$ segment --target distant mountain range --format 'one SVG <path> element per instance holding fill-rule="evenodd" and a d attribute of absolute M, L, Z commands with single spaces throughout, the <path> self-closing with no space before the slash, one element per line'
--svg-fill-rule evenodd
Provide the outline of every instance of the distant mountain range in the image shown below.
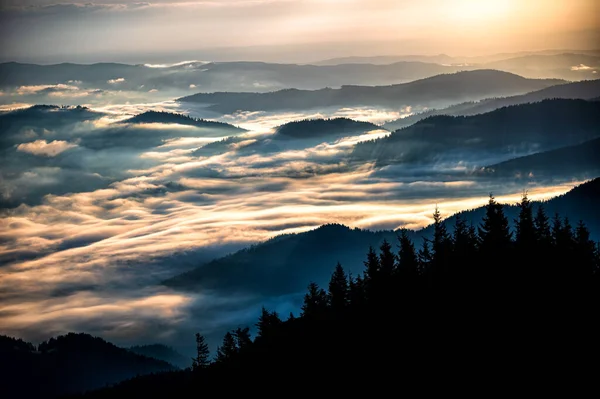
<path fill-rule="evenodd" d="M 183 103 L 194 103 L 206 105 L 210 110 L 222 113 L 232 113 L 240 110 L 251 111 L 265 111 L 311 109 L 321 109 L 329 107 L 352 106 L 360 106 L 400 108 L 407 106 L 422 106 L 433 107 L 446 106 L 455 102 L 478 100 L 493 96 L 506 96 L 527 93 L 564 82 L 557 80 L 538 80 L 528 79 L 509 73 L 492 70 L 478 70 L 440 75 L 404 84 L 385 86 L 344 86 L 339 89 L 323 89 L 311 91 L 292 89 L 266 93 L 231 93 L 227 92 L 201 93 L 177 99 Z"/>
<path fill-rule="evenodd" d="M 467 63 L 474 64 L 482 64 L 503 61 L 503 60 L 518 59 L 527 56 L 536 56 L 540 55 L 551 56 L 561 56 L 566 54 L 577 55 L 600 56 L 600 50 L 578 50 L 560 49 L 558 50 L 528 51 L 511 53 L 502 53 L 479 56 L 451 56 L 446 54 L 428 55 L 394 55 L 372 56 L 356 56 L 335 58 L 314 62 L 313 65 L 334 65 L 355 63 L 378 64 L 388 64 L 405 61 L 431 62 L 433 63 L 448 64 L 452 63 L 459 64 L 463 64 Z"/>
<path fill-rule="evenodd" d="M 563 98 L 564 99 L 577 99 L 592 100 L 600 96 L 600 79 L 556 85 L 526 94 L 500 98 L 494 98 L 486 99 L 474 102 L 469 102 L 453 105 L 447 108 L 439 109 L 435 109 L 415 114 L 384 124 L 383 127 L 392 131 L 411 125 L 430 116 L 439 115 L 474 115 L 492 111 L 501 107 L 541 101 L 547 99 Z"/>
<path fill-rule="evenodd" d="M 98 388 L 143 374 L 177 370 L 174 366 L 166 362 L 137 354 L 90 335 L 69 333 L 46 341 L 36 347 L 30 343 L 0 335 L 0 374 L 3 380 L 2 395 L 7 398 L 18 397 L 38 397 L 51 398 Z"/>
<path fill-rule="evenodd" d="M 429 117 L 405 128 L 396 131 L 387 137 L 372 141 L 359 143 L 355 146 L 352 156 L 356 161 L 375 160 L 378 164 L 429 163 L 447 159 L 465 160 L 469 159 L 482 160 L 491 155 L 508 158 L 580 143 L 600 136 L 600 103 L 581 100 L 555 99 L 529 104 L 524 104 L 500 108 L 488 113 L 471 116 L 449 116 L 441 115 Z"/>
<path fill-rule="evenodd" d="M 402 62 L 416 62 L 433 63 L 453 67 L 461 67 L 465 70 L 486 69 L 496 69 L 517 74 L 529 78 L 554 78 L 570 80 L 592 79 L 597 77 L 598 70 L 600 70 L 600 51 L 593 51 L 551 50 L 549 51 L 496 54 L 488 56 L 462 57 L 454 57 L 443 54 L 429 56 L 423 55 L 352 57 L 339 58 L 316 62 L 315 65 L 367 64 L 384 65 Z"/>
<path fill-rule="evenodd" d="M 249 293 L 268 296 L 275 296 L 302 292 L 311 280 L 324 287 L 329 280 L 331 269 L 339 261 L 345 269 L 356 275 L 365 268 L 360 261 L 365 259 L 368 246 L 378 247 L 385 238 L 395 246 L 397 242 L 397 232 L 389 230 L 385 231 L 373 231 L 351 228 L 337 224 L 327 224 L 309 232 L 279 236 L 269 240 L 199 266 L 195 269 L 165 281 L 165 285 L 176 289 L 189 290 L 207 289 L 233 293 Z M 596 205 L 600 199 L 600 177 L 573 189 L 564 195 L 552 199 L 543 203 L 545 210 L 550 217 L 557 212 L 570 218 L 572 224 L 576 224 L 580 219 L 586 220 L 593 239 L 600 239 L 600 208 Z M 445 220 L 450 232 L 457 216 L 472 224 L 480 223 L 486 208 L 481 207 L 473 210 L 464 211 Z M 422 242 L 422 237 L 430 237 L 432 233 L 432 225 L 421 230 L 410 233 L 410 238 L 419 246 Z M 511 224 L 518 213 L 517 206 L 505 206 L 505 212 Z M 533 202 L 536 209 L 541 203 Z"/>

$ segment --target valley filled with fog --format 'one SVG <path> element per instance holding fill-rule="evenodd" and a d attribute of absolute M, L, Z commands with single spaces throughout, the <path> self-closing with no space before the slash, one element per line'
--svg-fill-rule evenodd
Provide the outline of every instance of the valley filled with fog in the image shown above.
<path fill-rule="evenodd" d="M 255 320 L 262 304 L 283 314 L 298 313 L 305 285 L 324 276 L 305 274 L 294 284 L 275 287 L 267 278 L 232 284 L 217 272 L 204 277 L 208 283 L 188 286 L 176 277 L 217 259 L 223 271 L 230 267 L 226 255 L 282 235 L 306 233 L 329 223 L 387 234 L 402 227 L 417 231 L 430 225 L 436 206 L 444 217 L 485 205 L 491 192 L 500 202 L 515 203 L 526 190 L 531 200 L 545 200 L 562 194 L 599 174 L 600 86 L 596 73 L 600 66 L 599 53 L 519 54 L 480 60 L 418 58 L 328 60 L 314 65 L 191 61 L 166 65 L 78 64 L 39 65 L 11 63 L 0 64 L 0 227 L 0 326 L 3 333 L 38 342 L 53 335 L 74 331 L 93 333 L 120 345 L 164 343 L 187 354 L 194 347 L 193 334 L 200 330 L 214 346 L 226 330 Z M 598 226 L 590 226 L 595 239 L 600 238 Z M 330 261 L 347 257 L 336 251 Z M 375 245 L 384 236 L 372 236 Z"/>

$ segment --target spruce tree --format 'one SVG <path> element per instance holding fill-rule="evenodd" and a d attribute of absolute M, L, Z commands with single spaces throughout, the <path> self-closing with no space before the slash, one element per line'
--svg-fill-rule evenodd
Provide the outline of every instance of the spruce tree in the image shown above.
<path fill-rule="evenodd" d="M 311 282 L 308 287 L 308 293 L 304 297 L 304 302 L 302 308 L 302 316 L 309 318 L 317 318 L 323 316 L 325 311 L 327 310 L 328 301 L 327 294 L 324 290 L 319 287 L 315 282 Z"/>
<path fill-rule="evenodd" d="M 338 262 L 332 275 L 329 284 L 328 300 L 330 306 L 334 313 L 340 313 L 344 311 L 348 305 L 349 293 L 348 280 L 345 271 L 339 262 Z"/>
<path fill-rule="evenodd" d="M 401 229 L 398 238 L 399 242 L 398 263 L 397 269 L 401 279 L 406 279 L 413 280 L 419 273 L 419 264 L 417 254 L 414 246 L 407 233 L 407 229 Z"/>
<path fill-rule="evenodd" d="M 194 370 L 207 367 L 210 363 L 210 354 L 208 346 L 205 341 L 205 337 L 199 333 L 196 333 L 196 347 L 197 353 L 196 358 L 193 358 L 193 363 L 192 367 Z"/>
<path fill-rule="evenodd" d="M 518 206 L 520 210 L 518 218 L 515 220 L 516 240 L 515 242 L 518 248 L 523 252 L 527 249 L 532 250 L 535 244 L 536 238 L 536 230 L 533 215 L 532 205 L 525 192 Z"/>
<path fill-rule="evenodd" d="M 231 332 L 227 332 L 225 335 L 221 346 L 217 348 L 217 354 L 216 361 L 221 363 L 232 359 L 238 352 L 238 348 L 236 344 L 234 336 Z"/>
<path fill-rule="evenodd" d="M 504 214 L 502 205 L 495 201 L 494 196 L 490 194 L 490 198 L 486 208 L 486 212 L 479 229 L 479 239 L 482 251 L 493 260 L 493 255 L 508 255 L 507 251 L 511 245 L 511 234 L 508 220 Z"/>

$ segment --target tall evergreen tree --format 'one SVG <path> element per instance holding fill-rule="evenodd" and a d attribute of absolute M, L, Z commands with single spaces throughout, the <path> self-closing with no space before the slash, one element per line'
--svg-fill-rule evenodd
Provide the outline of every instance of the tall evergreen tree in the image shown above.
<path fill-rule="evenodd" d="M 330 280 L 328 295 L 329 304 L 334 313 L 340 313 L 344 311 L 348 304 L 349 294 L 348 279 L 342 265 L 338 262 Z"/>
<path fill-rule="evenodd" d="M 428 272 L 430 266 L 432 261 L 432 254 L 431 254 L 429 241 L 425 237 L 423 240 L 422 246 L 418 253 L 419 264 L 419 268 L 420 274 Z"/>
<path fill-rule="evenodd" d="M 551 245 L 552 239 L 550 226 L 549 219 L 546 214 L 543 205 L 540 204 L 537 209 L 537 211 L 534 222 L 535 229 L 535 233 L 539 244 L 540 251 L 547 251 Z"/>
<path fill-rule="evenodd" d="M 375 278 L 378 274 L 380 270 L 380 264 L 379 259 L 376 253 L 373 248 L 374 247 L 370 247 L 367 255 L 367 259 L 364 263 L 365 267 L 365 281 L 369 281 Z"/>
<path fill-rule="evenodd" d="M 236 344 L 234 336 L 231 332 L 227 332 L 223 338 L 223 342 L 221 346 L 217 348 L 217 353 L 216 362 L 225 362 L 233 358 L 238 352 L 238 348 Z"/>
<path fill-rule="evenodd" d="M 235 339 L 236 347 L 237 347 L 239 351 L 243 350 L 248 347 L 252 344 L 252 340 L 250 336 L 249 329 L 248 327 L 242 328 L 238 327 L 234 332 L 233 334 Z"/>
<path fill-rule="evenodd" d="M 310 318 L 317 318 L 322 317 L 327 309 L 328 302 L 327 293 L 314 282 L 311 282 L 308 287 L 308 292 L 304 298 L 304 303 L 302 307 L 302 316 Z"/>
<path fill-rule="evenodd" d="M 385 239 L 384 239 L 380 247 L 380 251 L 379 260 L 381 279 L 389 279 L 394 273 L 396 259 L 392 251 L 392 247 L 390 243 Z"/>
<path fill-rule="evenodd" d="M 193 363 L 192 368 L 195 370 L 201 368 L 206 368 L 210 363 L 210 352 L 208 346 L 205 341 L 205 337 L 199 333 L 196 333 L 196 350 L 197 354 L 195 358 L 192 359 Z"/>
<path fill-rule="evenodd" d="M 279 316 L 276 311 L 269 312 L 264 306 L 261 309 L 261 313 L 259 317 L 258 321 L 256 325 L 258 332 L 258 336 L 264 336 L 269 334 L 274 328 L 282 322 Z"/>
<path fill-rule="evenodd" d="M 418 257 L 414 245 L 407 234 L 407 230 L 403 228 L 400 230 L 400 234 L 398 237 L 399 242 L 398 263 L 397 269 L 401 279 L 406 279 L 413 280 L 419 275 L 419 266 Z"/>
<path fill-rule="evenodd" d="M 511 233 L 509 227 L 509 223 L 503 211 L 503 206 L 496 201 L 493 195 L 490 194 L 490 198 L 486 208 L 486 212 L 479 229 L 479 237 L 481 248 L 491 259 L 495 255 L 508 255 L 507 251 L 511 245 Z"/>
<path fill-rule="evenodd" d="M 576 227 L 574 241 L 575 251 L 575 255 L 573 265 L 575 275 L 580 278 L 588 278 L 592 276 L 595 270 L 597 256 L 595 243 L 590 238 L 590 233 L 586 225 L 581 220 Z"/>
<path fill-rule="evenodd" d="M 536 239 L 536 230 L 534 221 L 532 205 L 525 192 L 522 198 L 518 205 L 519 209 L 520 209 L 518 218 L 515 220 L 516 234 L 516 246 L 524 250 L 527 249 L 533 249 Z"/>
<path fill-rule="evenodd" d="M 355 279 L 350 276 L 349 281 L 349 302 L 353 310 L 362 310 L 365 304 L 365 294 L 364 281 L 359 274 Z"/>

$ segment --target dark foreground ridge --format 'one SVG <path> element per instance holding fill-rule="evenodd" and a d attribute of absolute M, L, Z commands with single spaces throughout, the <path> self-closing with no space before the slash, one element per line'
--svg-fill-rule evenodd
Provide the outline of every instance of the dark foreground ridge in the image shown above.
<path fill-rule="evenodd" d="M 253 340 L 247 328 L 241 327 L 226 334 L 213 362 L 201 335 L 197 335 L 198 353 L 192 370 L 138 378 L 85 396 L 93 398 L 116 397 L 187 397 L 194 393 L 249 394 L 287 392 L 301 393 L 372 394 L 391 388 L 396 392 L 430 391 L 445 392 L 452 388 L 507 387 L 520 382 L 535 383 L 536 376 L 567 378 L 575 372 L 584 381 L 594 370 L 588 366 L 597 358 L 599 325 L 594 318 L 599 309 L 600 257 L 597 244 L 590 239 L 586 224 L 556 215 L 549 217 L 543 207 L 534 208 L 525 195 L 520 204 L 513 234 L 503 208 L 491 196 L 480 224 L 471 227 L 461 218 L 455 219 L 452 234 L 436 210 L 432 237 L 416 248 L 405 230 L 400 230 L 396 242 L 384 241 L 378 249 L 366 248 L 362 273 L 350 277 L 338 262 L 325 290 L 312 282 L 308 287 L 300 316 L 285 318 L 264 308 L 257 324 L 258 334 Z"/>

